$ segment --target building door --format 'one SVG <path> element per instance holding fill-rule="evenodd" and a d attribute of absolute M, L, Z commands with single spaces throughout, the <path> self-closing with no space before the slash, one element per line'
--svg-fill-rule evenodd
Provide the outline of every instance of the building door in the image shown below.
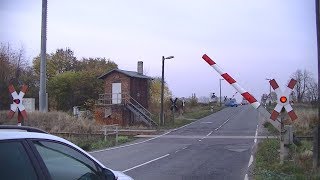
<path fill-rule="evenodd" d="M 121 92 L 121 83 L 112 83 L 112 104 L 120 104 L 121 102 L 121 97 L 122 99 Z"/>

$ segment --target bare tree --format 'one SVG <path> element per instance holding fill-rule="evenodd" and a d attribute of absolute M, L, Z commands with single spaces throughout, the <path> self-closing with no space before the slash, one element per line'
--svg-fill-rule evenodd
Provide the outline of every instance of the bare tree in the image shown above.
<path fill-rule="evenodd" d="M 205 96 L 202 96 L 198 98 L 198 102 L 208 104 L 210 102 L 210 98 Z"/>
<path fill-rule="evenodd" d="M 318 85 L 316 81 L 312 78 L 308 84 L 307 87 L 308 87 L 307 90 L 305 98 L 305 100 L 309 102 L 313 102 L 317 101 L 318 95 Z"/>
<path fill-rule="evenodd" d="M 19 84 L 18 80 L 20 79 L 20 75 L 23 74 L 28 65 L 24 53 L 24 48 L 22 47 L 18 50 L 16 50 L 12 49 L 10 44 L 8 43 L 0 43 L 0 97 L 0 109 L 6 109 L 8 108 L 10 103 L 11 103 L 11 97 L 8 91 L 8 86 L 11 82 L 15 85 Z"/>
<path fill-rule="evenodd" d="M 295 94 L 297 98 L 298 103 L 304 102 L 303 101 L 308 90 L 308 86 L 312 80 L 313 79 L 310 72 L 306 70 L 302 71 L 303 70 L 299 69 L 294 73 L 292 74 L 291 78 L 292 78 L 298 81 L 295 87 L 294 88 Z"/>

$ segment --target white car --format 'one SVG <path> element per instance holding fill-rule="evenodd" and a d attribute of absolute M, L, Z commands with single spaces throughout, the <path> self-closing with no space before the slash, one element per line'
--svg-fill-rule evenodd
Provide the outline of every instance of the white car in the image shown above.
<path fill-rule="evenodd" d="M 61 180 L 71 180 L 75 179 L 84 180 L 133 180 L 132 178 L 126 175 L 121 172 L 112 170 L 106 167 L 92 156 L 74 144 L 64 139 L 47 133 L 41 130 L 35 128 L 23 126 L 6 126 L 0 125 L 0 179 L 13 179 L 17 180 L 21 179 L 28 180 L 44 179 Z"/>

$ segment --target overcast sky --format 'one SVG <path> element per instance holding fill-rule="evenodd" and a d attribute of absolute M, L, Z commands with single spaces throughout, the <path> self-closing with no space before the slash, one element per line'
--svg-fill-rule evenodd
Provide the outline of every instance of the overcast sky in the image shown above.
<path fill-rule="evenodd" d="M 293 72 L 299 69 L 306 69 L 313 73 L 314 78 L 317 78 L 317 61 L 315 11 L 314 0 L 178 0 L 112 0 L 94 0 L 90 1 L 68 0 L 48 0 L 47 53 L 52 53 L 58 48 L 70 47 L 78 58 L 85 57 L 104 57 L 109 58 L 117 63 L 120 69 L 136 71 L 137 60 L 143 61 L 145 73 L 150 76 L 161 76 L 161 56 L 175 56 L 175 59 L 165 60 L 165 77 L 174 95 L 180 97 L 187 97 L 194 93 L 198 96 L 209 96 L 210 91 L 219 95 L 219 74 L 205 62 L 201 58 L 204 53 L 208 54 L 221 67 L 259 100 L 262 94 L 269 92 L 269 85 L 265 78 L 275 78 L 280 86 L 285 86 Z M 27 56 L 31 62 L 33 57 L 40 53 L 41 12 L 41 0 L 0 0 L 0 42 L 8 42 L 17 48 L 24 46 Z M 232 96 L 236 91 L 226 82 L 222 80 L 222 95 Z M 241 95 L 236 95 L 237 99 L 241 99 Z"/>

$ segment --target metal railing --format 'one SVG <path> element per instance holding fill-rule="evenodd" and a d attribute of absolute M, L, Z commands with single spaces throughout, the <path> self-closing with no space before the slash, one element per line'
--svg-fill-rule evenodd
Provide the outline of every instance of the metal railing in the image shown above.
<path fill-rule="evenodd" d="M 96 102 L 97 105 L 107 105 L 122 104 L 124 99 L 124 96 L 123 98 L 122 93 L 107 93 L 103 94 L 99 94 L 99 97 L 97 101 Z"/>
<path fill-rule="evenodd" d="M 127 103 L 132 104 L 132 105 L 137 107 L 139 109 L 143 111 L 143 113 L 149 117 L 153 116 L 152 115 L 151 112 L 150 112 L 143 106 L 137 101 L 129 95 L 127 95 L 128 97 L 129 98 L 125 99 L 125 103 Z"/>
<path fill-rule="evenodd" d="M 96 102 L 97 105 L 106 105 L 106 106 L 118 104 L 129 104 L 134 106 L 139 109 L 145 114 L 150 117 L 153 115 L 143 106 L 136 100 L 126 93 L 106 93 L 104 94 L 99 94 L 99 98 Z"/>

